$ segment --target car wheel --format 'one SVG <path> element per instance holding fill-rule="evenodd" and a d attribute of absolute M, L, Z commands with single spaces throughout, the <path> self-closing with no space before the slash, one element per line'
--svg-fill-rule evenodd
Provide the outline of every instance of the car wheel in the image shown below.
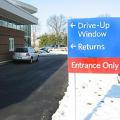
<path fill-rule="evenodd" d="M 36 60 L 37 63 L 39 60 L 39 55 Z"/>
<path fill-rule="evenodd" d="M 30 64 L 34 63 L 33 62 L 33 58 L 30 59 Z"/>
<path fill-rule="evenodd" d="M 18 61 L 14 60 L 11 62 L 15 63 Z"/>

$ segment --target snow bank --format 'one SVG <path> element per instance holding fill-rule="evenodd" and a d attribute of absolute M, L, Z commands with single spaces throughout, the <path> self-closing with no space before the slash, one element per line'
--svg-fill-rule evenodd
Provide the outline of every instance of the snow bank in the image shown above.
<path fill-rule="evenodd" d="M 69 53 L 66 51 L 56 50 L 58 51 L 50 51 L 51 54 L 59 54 L 57 55 L 61 54 L 66 55 Z"/>
<path fill-rule="evenodd" d="M 69 73 L 69 85 L 66 92 L 64 97 L 60 102 L 59 108 L 58 109 L 54 115 L 52 116 L 52 120 L 119 120 L 120 118 L 120 94 L 120 86 L 118 83 L 117 78 L 117 74 L 79 74 Z"/>

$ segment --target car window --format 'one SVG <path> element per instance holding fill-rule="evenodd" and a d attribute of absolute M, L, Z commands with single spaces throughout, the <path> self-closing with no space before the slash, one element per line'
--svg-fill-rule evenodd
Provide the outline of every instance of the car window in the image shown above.
<path fill-rule="evenodd" d="M 15 52 L 28 52 L 28 49 L 26 48 L 17 48 L 16 47 Z"/>
<path fill-rule="evenodd" d="M 35 51 L 32 47 L 32 50 L 35 54 Z"/>
<path fill-rule="evenodd" d="M 34 53 L 36 51 L 32 48 L 29 48 L 29 52 Z"/>

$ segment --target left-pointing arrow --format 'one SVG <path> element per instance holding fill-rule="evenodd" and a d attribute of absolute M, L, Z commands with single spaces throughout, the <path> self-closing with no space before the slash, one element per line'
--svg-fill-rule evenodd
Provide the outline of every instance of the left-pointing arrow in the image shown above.
<path fill-rule="evenodd" d="M 73 49 L 77 46 L 73 44 L 72 43 L 70 47 Z"/>
<path fill-rule="evenodd" d="M 76 26 L 74 23 L 71 23 L 70 27 L 71 25 L 71 29 L 72 28 Z"/>

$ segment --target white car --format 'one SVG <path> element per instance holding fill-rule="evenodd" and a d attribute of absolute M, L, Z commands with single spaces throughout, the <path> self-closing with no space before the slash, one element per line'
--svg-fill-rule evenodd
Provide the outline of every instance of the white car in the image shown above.
<path fill-rule="evenodd" d="M 41 50 L 40 48 L 39 52 L 39 56 L 47 56 L 51 54 L 47 51 L 45 50 Z"/>
<path fill-rule="evenodd" d="M 15 61 L 29 61 L 31 63 L 34 61 L 38 61 L 39 59 L 39 54 L 31 47 L 23 47 L 25 48 L 20 47 L 22 48 L 17 48 L 14 50 L 13 59 Z"/>

